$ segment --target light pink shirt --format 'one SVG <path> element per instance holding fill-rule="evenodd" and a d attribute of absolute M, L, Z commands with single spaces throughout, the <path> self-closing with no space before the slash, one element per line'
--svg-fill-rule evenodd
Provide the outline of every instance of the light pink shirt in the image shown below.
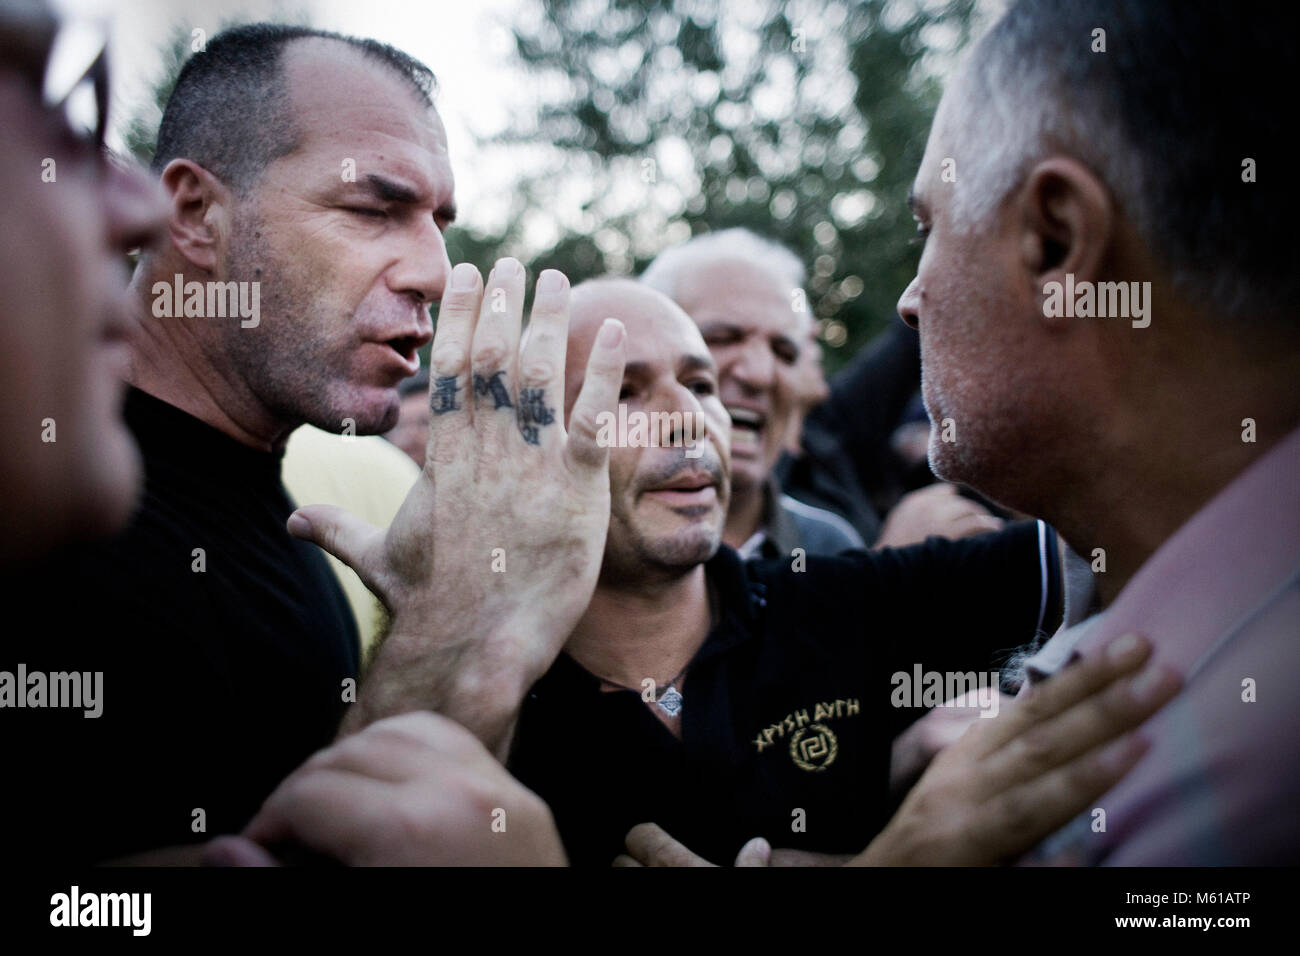
<path fill-rule="evenodd" d="M 1300 863 L 1300 433 L 1298 429 L 1250 466 L 1177 531 L 1144 564 L 1105 612 L 1057 634 L 1026 664 L 1031 674 L 1049 674 L 1115 636 L 1135 631 L 1149 636 L 1155 647 L 1154 658 L 1184 674 L 1184 691 L 1141 728 L 1152 748 L 1126 778 L 1094 804 L 1105 811 L 1105 832 L 1095 832 L 1093 810 L 1074 820 L 1020 862 L 1131 865 L 1294 865 Z"/>

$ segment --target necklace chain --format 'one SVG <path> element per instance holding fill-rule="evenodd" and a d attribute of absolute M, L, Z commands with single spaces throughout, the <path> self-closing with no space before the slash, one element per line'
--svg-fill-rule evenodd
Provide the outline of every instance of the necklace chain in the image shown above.
<path fill-rule="evenodd" d="M 684 702 L 682 694 L 676 687 L 676 683 L 682 679 L 690 665 L 689 660 L 682 670 L 665 684 L 656 683 L 654 703 L 670 717 L 676 717 L 680 712 Z M 710 634 L 717 625 L 719 614 L 717 595 L 712 587 L 707 587 L 707 596 L 710 620 L 709 624 Z M 639 695 L 643 694 L 645 690 L 628 686 L 604 677 L 597 677 L 601 682 L 620 689 L 630 691 Z"/>
<path fill-rule="evenodd" d="M 656 683 L 654 703 L 670 716 L 675 717 L 681 710 L 683 703 L 682 693 L 674 686 L 684 675 L 689 666 L 689 661 L 677 675 L 665 684 Z M 602 682 L 623 690 L 630 691 L 639 695 L 644 693 L 644 689 L 639 689 L 625 685 L 607 678 L 599 678 Z"/>

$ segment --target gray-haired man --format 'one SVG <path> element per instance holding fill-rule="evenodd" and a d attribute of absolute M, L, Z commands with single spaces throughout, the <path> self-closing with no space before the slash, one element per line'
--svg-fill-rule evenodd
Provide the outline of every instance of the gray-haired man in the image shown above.
<path fill-rule="evenodd" d="M 775 470 L 818 384 L 808 382 L 814 329 L 804 289 L 805 269 L 791 250 L 745 229 L 735 228 L 699 236 L 659 254 L 640 279 L 676 302 L 697 323 L 719 368 L 720 394 L 730 416 L 733 436 L 732 495 L 724 541 L 745 556 L 773 557 L 806 554 L 830 554 L 867 545 L 898 546 L 919 541 L 931 534 L 954 538 L 995 529 L 1002 524 L 977 503 L 955 495 L 949 485 L 906 495 L 881 528 L 871 505 L 854 478 L 845 493 L 851 512 L 841 515 L 783 493 Z M 868 514 L 873 537 L 867 542 L 846 516 Z"/>
<path fill-rule="evenodd" d="M 1156 658 L 1187 676 L 1186 691 L 1146 726 L 1153 750 L 1094 810 L 1040 849 L 1042 858 L 1116 864 L 1293 864 L 1300 860 L 1300 769 L 1297 620 L 1300 615 L 1300 330 L 1294 318 L 1300 286 L 1290 231 L 1298 213 L 1282 136 L 1290 124 L 1291 67 L 1276 40 L 1295 33 L 1295 7 L 1150 0 L 1017 3 L 976 47 L 942 99 L 910 200 L 926 248 L 898 311 L 920 331 L 925 402 L 934 423 L 950 422 L 959 440 L 946 443 L 932 430 L 929 459 L 935 472 L 1051 522 L 1093 568 L 1098 614 L 1056 636 L 1027 665 L 1031 683 L 1055 672 L 1117 633 L 1139 629 L 1154 638 Z"/>

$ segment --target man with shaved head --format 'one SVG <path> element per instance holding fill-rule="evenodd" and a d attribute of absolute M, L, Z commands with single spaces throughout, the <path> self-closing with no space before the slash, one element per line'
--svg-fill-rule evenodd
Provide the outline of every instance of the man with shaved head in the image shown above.
<path fill-rule="evenodd" d="M 610 440 L 610 529 L 595 595 L 559 657 L 524 701 L 509 767 L 550 805 L 573 863 L 608 865 L 633 824 L 655 822 L 708 860 L 729 861 L 756 834 L 778 847 L 838 854 L 859 853 L 888 818 L 891 741 L 923 712 L 909 700 L 891 706 L 892 676 L 903 670 L 988 671 L 993 652 L 1052 625 L 1057 587 L 1043 572 L 1054 564 L 1055 538 L 1042 523 L 1024 522 L 1000 533 L 958 542 L 935 539 L 908 549 L 746 564 L 722 539 L 731 487 L 730 421 L 718 394 L 717 367 L 695 323 L 669 298 L 629 279 L 601 279 L 574 288 L 567 366 L 566 410 L 583 387 L 583 369 L 603 319 L 616 316 L 628 330 L 619 419 L 647 415 L 661 427 L 654 441 Z"/>
<path fill-rule="evenodd" d="M 576 371 L 566 379 L 566 408 L 570 407 L 584 382 L 580 371 L 602 317 L 617 316 L 630 330 L 632 346 L 619 399 L 631 411 L 690 411 L 697 427 L 659 437 L 659 447 L 621 449 L 611 457 L 611 534 L 607 543 L 603 574 L 613 581 L 640 576 L 643 566 L 661 566 L 665 579 L 673 580 L 679 567 L 703 562 L 717 549 L 717 522 L 726 513 L 731 494 L 730 429 L 716 389 L 716 366 L 700 336 L 682 312 L 653 291 L 628 280 L 612 279 L 587 282 L 575 288 L 566 367 Z M 687 430 L 704 436 L 686 452 Z M 665 387 L 665 372 L 671 371 L 678 385 Z M 683 608 L 694 603 L 681 594 Z"/>
<path fill-rule="evenodd" d="M 803 266 L 791 252 L 740 228 L 697 237 L 658 256 L 640 280 L 673 299 L 695 320 L 720 369 L 720 397 L 730 421 L 735 459 L 732 464 L 733 493 L 723 538 L 744 556 L 790 556 L 796 548 L 812 554 L 830 554 L 865 545 L 857 531 L 839 515 L 783 495 L 774 471 L 793 427 L 802 417 L 808 387 L 806 368 L 813 328 L 810 314 L 803 304 Z"/>

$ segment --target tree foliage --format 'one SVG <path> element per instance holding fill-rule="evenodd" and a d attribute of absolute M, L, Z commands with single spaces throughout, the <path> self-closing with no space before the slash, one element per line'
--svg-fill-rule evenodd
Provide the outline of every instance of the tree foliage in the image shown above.
<path fill-rule="evenodd" d="M 463 236 L 485 248 L 521 249 L 534 268 L 559 267 L 576 280 L 605 272 L 636 273 L 663 248 L 702 231 L 741 225 L 791 246 L 810 268 L 809 292 L 833 366 L 894 317 L 894 303 L 915 269 L 914 227 L 905 203 L 939 91 L 935 69 L 970 36 L 973 0 L 800 0 L 788 3 L 758 0 L 722 5 L 696 0 L 543 0 L 544 17 L 513 30 L 517 56 L 543 97 L 542 106 L 491 142 L 492 149 L 515 150 L 543 144 L 545 161 L 515 185 L 503 234 Z"/>

